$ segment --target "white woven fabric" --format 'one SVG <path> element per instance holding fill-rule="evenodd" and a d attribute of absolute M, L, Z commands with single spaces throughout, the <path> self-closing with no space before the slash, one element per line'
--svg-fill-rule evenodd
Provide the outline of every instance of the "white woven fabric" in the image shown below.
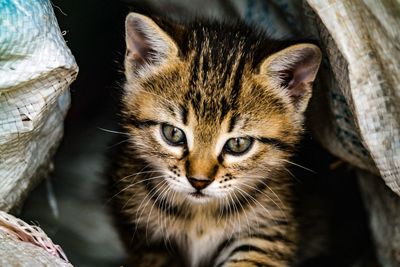
<path fill-rule="evenodd" d="M 0 266 L 9 267 L 72 267 L 72 265 L 63 261 L 63 260 L 55 257 L 50 254 L 43 249 L 33 244 L 27 242 L 23 242 L 15 240 L 8 236 L 0 232 Z"/>
<path fill-rule="evenodd" d="M 4 212 L 0 211 L 0 239 L 3 239 L 2 243 L 9 242 L 7 243 L 18 244 L 23 245 L 24 243 L 28 243 L 40 248 L 49 253 L 45 258 L 52 258 L 48 256 L 51 255 L 54 257 L 53 261 L 58 261 L 59 258 L 65 266 L 69 263 L 69 262 L 66 256 L 61 247 L 53 243 L 51 239 L 46 235 L 42 229 L 37 226 L 30 225 L 19 219 L 11 215 Z M 4 263 L 0 266 L 5 266 L 4 262 L 6 259 L 9 263 L 8 266 L 16 264 L 21 261 L 15 258 L 11 263 L 9 257 L 4 257 L 7 258 L 2 260 L 0 256 L 0 262 Z M 15 256 L 19 256 L 18 254 Z"/>
<path fill-rule="evenodd" d="M 63 38 L 54 15 L 50 0 L 0 0 L 0 210 L 8 211 L 16 205 L 36 182 L 34 178 L 39 167 L 48 168 L 50 156 L 62 136 L 63 130 L 63 120 L 69 106 L 70 96 L 67 89 L 71 82 L 75 79 L 78 69 L 75 61 Z"/>
<path fill-rule="evenodd" d="M 335 105 L 338 101 L 334 100 L 334 88 L 330 87 L 330 105 L 335 117 L 331 123 L 335 124 L 333 132 L 319 133 L 320 141 L 333 153 L 353 163 L 361 168 L 380 174 L 388 186 L 400 196 L 400 47 L 400 2 L 388 0 L 375 1 L 371 0 L 337 0 L 328 2 L 323 0 L 306 0 L 322 22 L 320 26 L 321 38 L 327 53 L 333 73 L 340 88 L 340 92 L 343 99 L 341 104 Z M 353 130 L 357 130 L 357 135 L 352 135 L 345 127 L 351 122 Z M 340 111 L 346 106 L 349 114 Z M 360 146 L 353 146 L 356 142 Z"/>

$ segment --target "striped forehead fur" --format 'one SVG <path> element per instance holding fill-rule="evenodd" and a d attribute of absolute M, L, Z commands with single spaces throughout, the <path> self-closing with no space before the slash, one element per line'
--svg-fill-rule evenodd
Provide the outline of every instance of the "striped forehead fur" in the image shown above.
<path fill-rule="evenodd" d="M 263 31 L 254 26 L 250 26 L 240 22 L 235 23 L 197 20 L 185 26 L 185 28 L 179 27 L 175 24 L 160 20 L 156 20 L 158 25 L 170 35 L 178 47 L 180 58 L 191 63 L 188 71 L 191 75 L 185 93 L 182 97 L 180 107 L 181 113 L 188 114 L 186 103 L 190 103 L 197 116 L 209 119 L 219 118 L 220 122 L 229 111 L 236 112 L 237 99 L 239 95 L 243 76 L 257 70 L 261 61 L 271 54 L 295 42 L 291 41 L 285 41 L 273 40 Z M 143 88 L 154 88 L 153 83 L 163 78 L 171 80 L 180 79 L 179 74 L 173 72 L 163 73 L 162 77 L 156 75 L 140 81 Z M 275 98 L 272 93 L 269 100 L 278 104 L 280 100 Z M 261 89 L 257 87 L 253 90 Z"/>

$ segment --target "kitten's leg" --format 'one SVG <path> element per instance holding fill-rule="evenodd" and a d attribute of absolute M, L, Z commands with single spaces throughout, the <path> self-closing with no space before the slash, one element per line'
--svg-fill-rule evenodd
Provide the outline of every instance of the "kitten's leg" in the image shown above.
<path fill-rule="evenodd" d="M 244 246 L 239 246 L 237 250 L 228 258 L 223 263 L 216 265 L 219 267 L 261 267 L 259 266 L 266 267 L 289 267 L 289 260 L 276 255 L 276 252 L 266 250 L 262 250 L 257 247 L 249 245 L 242 245 Z"/>
<path fill-rule="evenodd" d="M 125 223 L 121 220 L 117 222 L 117 227 L 119 231 L 120 236 L 125 246 L 127 252 L 128 260 L 127 267 L 182 267 L 181 261 L 172 253 L 173 248 L 167 249 L 163 241 L 158 244 L 152 244 L 146 239 L 146 230 L 137 230 L 135 224 Z"/>
<path fill-rule="evenodd" d="M 139 250 L 135 251 L 131 251 L 130 253 L 129 266 L 140 267 L 181 267 L 181 264 L 174 259 L 170 254 L 165 251 L 155 251 L 149 250 L 141 251 L 143 250 Z"/>
<path fill-rule="evenodd" d="M 140 267 L 181 267 L 182 265 L 178 258 L 171 253 L 165 248 L 160 246 L 154 247 L 145 245 L 141 246 L 136 245 L 133 247 L 128 247 L 129 266 Z"/>
<path fill-rule="evenodd" d="M 219 258 L 217 260 L 215 266 L 218 267 L 261 267 L 259 266 L 268 267 L 288 267 L 294 256 L 295 247 L 294 242 L 277 232 L 276 234 L 263 233 L 255 234 L 251 237 L 241 238 L 233 242 L 222 251 Z"/>

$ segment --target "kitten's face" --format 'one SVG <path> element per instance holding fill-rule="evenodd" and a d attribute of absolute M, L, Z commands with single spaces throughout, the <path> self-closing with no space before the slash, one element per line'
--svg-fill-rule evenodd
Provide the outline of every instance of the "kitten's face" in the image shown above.
<path fill-rule="evenodd" d="M 293 68 L 296 62 L 292 63 L 290 73 L 285 68 L 285 74 L 279 73 L 281 65 L 294 50 L 307 50 L 312 56 L 315 48 L 311 46 L 290 48 L 265 59 L 255 68 L 251 63 L 251 54 L 244 53 L 245 43 L 227 44 L 219 50 L 211 49 L 213 41 L 208 38 L 201 39 L 201 47 L 195 39 L 189 42 L 186 55 L 179 54 L 179 47 L 149 19 L 135 14 L 130 25 L 129 16 L 127 22 L 127 38 L 139 38 L 136 43 L 128 41 L 128 52 L 126 62 L 127 80 L 123 102 L 124 106 L 123 113 L 128 122 L 124 125 L 132 139 L 132 147 L 137 155 L 145 160 L 157 173 L 151 178 L 152 183 L 164 186 L 166 191 L 175 192 L 174 196 L 182 197 L 194 203 L 205 203 L 216 200 L 230 201 L 239 198 L 247 197 L 253 190 L 260 190 L 268 185 L 268 179 L 278 179 L 277 172 L 283 171 L 302 130 L 302 113 L 310 95 L 309 80 L 304 88 L 299 85 L 299 80 L 307 78 L 308 73 L 301 72 L 297 74 Z M 140 63 L 149 55 L 158 55 L 155 47 L 164 47 L 159 52 L 159 57 L 150 58 L 148 62 L 157 61 L 154 65 Z M 292 82 L 296 85 L 290 95 L 283 86 L 284 81 L 288 88 Z M 149 46 L 146 51 L 143 47 L 147 41 Z M 283 81 L 282 75 L 289 75 L 287 79 Z M 270 77 L 277 71 L 276 78 Z"/>

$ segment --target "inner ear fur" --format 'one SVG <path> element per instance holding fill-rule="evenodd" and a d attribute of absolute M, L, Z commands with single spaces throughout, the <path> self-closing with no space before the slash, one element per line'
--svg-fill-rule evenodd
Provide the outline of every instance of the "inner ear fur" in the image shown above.
<path fill-rule="evenodd" d="M 316 45 L 307 43 L 296 44 L 282 50 L 271 55 L 262 62 L 260 66 L 260 74 L 265 75 L 269 83 L 285 92 L 290 98 L 292 103 L 298 111 L 303 112 L 306 108 L 312 93 L 312 85 L 316 77 L 321 61 L 322 56 L 320 50 Z"/>
<path fill-rule="evenodd" d="M 133 12 L 127 15 L 125 23 L 126 43 L 126 52 L 125 63 L 128 78 L 132 73 L 139 74 L 141 70 L 157 67 L 170 60 L 178 56 L 179 51 L 178 47 L 172 38 L 163 30 L 149 17 Z"/>

